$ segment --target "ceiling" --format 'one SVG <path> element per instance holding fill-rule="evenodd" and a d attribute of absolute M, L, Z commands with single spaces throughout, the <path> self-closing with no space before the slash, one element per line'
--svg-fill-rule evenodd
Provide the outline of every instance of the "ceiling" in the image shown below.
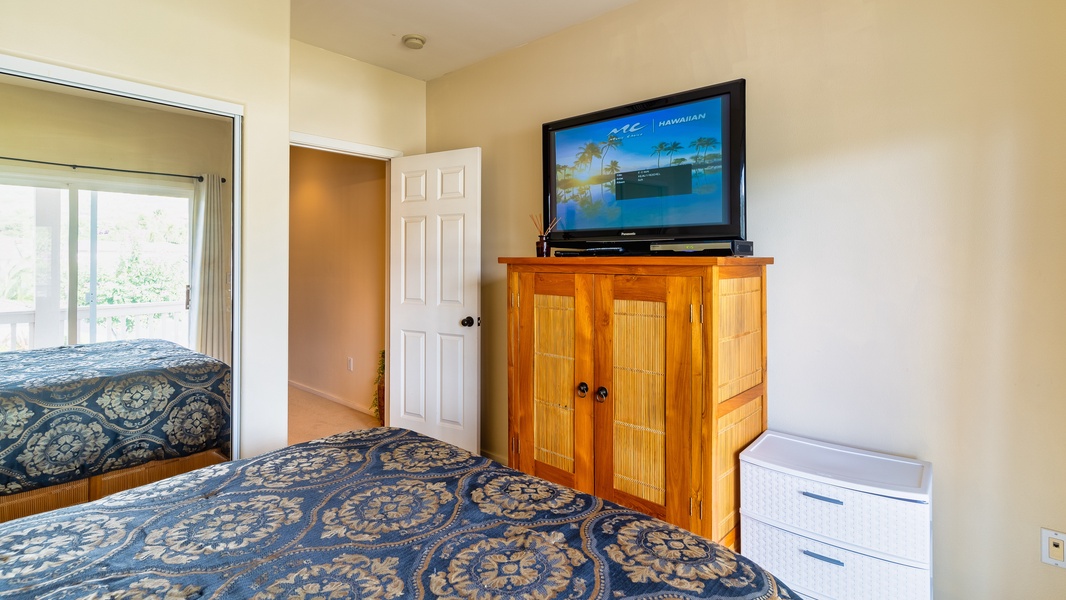
<path fill-rule="evenodd" d="M 291 0 L 291 37 L 296 40 L 424 81 L 430 80 L 627 5 L 638 0 L 417 0 Z M 424 36 L 427 40 L 421 50 L 405 48 L 402 37 L 412 33 Z"/>

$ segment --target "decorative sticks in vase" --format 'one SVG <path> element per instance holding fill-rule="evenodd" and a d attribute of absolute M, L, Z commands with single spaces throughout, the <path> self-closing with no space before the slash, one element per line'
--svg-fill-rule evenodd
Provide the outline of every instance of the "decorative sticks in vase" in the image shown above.
<path fill-rule="evenodd" d="M 538 234 L 538 238 L 536 244 L 536 257 L 546 257 L 550 256 L 550 251 L 547 238 L 548 235 L 558 223 L 558 218 L 553 218 L 545 229 L 542 217 L 534 214 L 529 214 Z"/>

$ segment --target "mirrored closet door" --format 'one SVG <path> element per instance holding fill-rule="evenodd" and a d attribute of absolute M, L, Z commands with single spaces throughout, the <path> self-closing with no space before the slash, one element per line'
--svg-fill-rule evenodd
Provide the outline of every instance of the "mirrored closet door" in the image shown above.
<path fill-rule="evenodd" d="M 232 183 L 234 126 L 232 118 L 4 74 L 0 79 L 0 132 L 0 308 L 0 351 L 148 337 L 168 339 L 232 363 L 233 198 Z"/>

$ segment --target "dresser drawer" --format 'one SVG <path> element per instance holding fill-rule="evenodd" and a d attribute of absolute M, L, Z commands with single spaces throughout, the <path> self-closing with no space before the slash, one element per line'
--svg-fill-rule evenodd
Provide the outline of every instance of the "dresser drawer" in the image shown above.
<path fill-rule="evenodd" d="M 741 462 L 741 479 L 742 514 L 851 545 L 872 549 L 885 558 L 926 564 L 930 562 L 930 534 L 931 510 L 929 504 L 887 497 L 831 485 L 749 463 Z M 742 528 L 742 537 L 745 541 L 751 533 Z M 747 541 L 741 551 L 747 554 Z"/>
<path fill-rule="evenodd" d="M 743 515 L 741 519 L 743 554 L 778 577 L 806 599 L 817 600 L 902 600 L 928 600 L 931 596 L 931 572 L 927 569 L 908 566 L 854 552 L 797 535 Z"/>

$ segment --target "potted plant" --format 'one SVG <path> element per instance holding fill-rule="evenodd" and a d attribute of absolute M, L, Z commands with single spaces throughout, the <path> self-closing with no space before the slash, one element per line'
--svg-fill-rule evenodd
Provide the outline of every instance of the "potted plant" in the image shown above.
<path fill-rule="evenodd" d="M 371 405 L 371 409 L 374 417 L 384 424 L 384 413 L 385 385 L 384 381 L 385 363 L 385 350 L 380 350 L 376 381 L 375 382 L 373 401 Z"/>

